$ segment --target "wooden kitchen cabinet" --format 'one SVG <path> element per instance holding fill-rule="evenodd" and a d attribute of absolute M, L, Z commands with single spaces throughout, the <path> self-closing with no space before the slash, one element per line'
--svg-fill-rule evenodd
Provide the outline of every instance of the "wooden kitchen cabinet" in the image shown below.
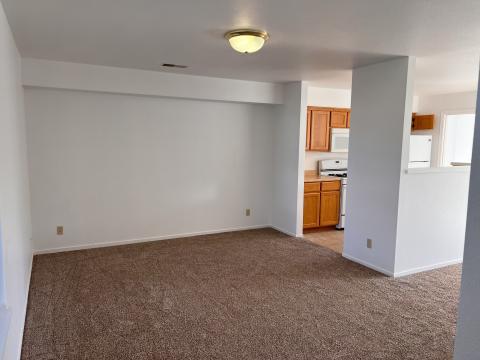
<path fill-rule="evenodd" d="M 339 221 L 340 201 L 340 191 L 328 191 L 320 193 L 320 215 L 319 226 L 326 226 L 337 225 Z"/>
<path fill-rule="evenodd" d="M 317 109 L 311 110 L 310 139 L 310 150 L 317 151 L 329 151 L 330 141 L 330 118 L 331 112 L 328 110 L 324 110 Z"/>
<path fill-rule="evenodd" d="M 350 109 L 338 108 L 328 108 L 308 106 L 307 111 L 306 138 L 305 149 L 307 151 L 315 151 L 326 152 L 330 151 L 330 144 L 331 128 L 350 128 Z"/>
<path fill-rule="evenodd" d="M 334 109 L 331 113 L 331 128 L 347 128 L 348 126 L 348 113 L 349 113 L 348 109 Z"/>
<path fill-rule="evenodd" d="M 415 112 L 412 116 L 412 122 L 411 129 L 412 131 L 423 130 L 432 130 L 434 127 L 434 120 L 435 116 L 433 114 L 423 115 L 417 115 Z"/>
<path fill-rule="evenodd" d="M 306 134 L 306 143 L 305 150 L 309 150 L 310 148 L 311 129 L 311 110 L 307 110 L 307 115 Z"/>
<path fill-rule="evenodd" d="M 304 203 L 303 224 L 303 228 L 306 229 L 315 228 L 319 227 L 320 215 L 320 192 L 316 193 L 304 193 Z"/>
<path fill-rule="evenodd" d="M 303 226 L 304 229 L 311 229 L 320 227 L 338 225 L 340 214 L 340 191 L 341 185 L 340 181 L 320 181 L 318 182 L 306 182 L 304 185 L 304 203 Z"/>

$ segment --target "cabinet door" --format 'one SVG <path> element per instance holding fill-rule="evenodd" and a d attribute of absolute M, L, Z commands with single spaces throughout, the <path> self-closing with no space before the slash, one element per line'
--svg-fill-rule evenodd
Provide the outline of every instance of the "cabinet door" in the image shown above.
<path fill-rule="evenodd" d="M 311 127 L 310 146 L 310 150 L 319 151 L 329 151 L 330 139 L 330 111 L 326 110 L 311 110 Z"/>
<path fill-rule="evenodd" d="M 307 115 L 306 134 L 306 143 L 305 150 L 309 150 L 310 148 L 311 130 L 311 111 L 309 110 L 307 110 Z"/>
<path fill-rule="evenodd" d="M 348 118 L 348 110 L 333 110 L 331 114 L 331 127 L 334 128 L 347 128 Z"/>
<path fill-rule="evenodd" d="M 418 130 L 430 130 L 434 128 L 434 116 L 433 114 L 429 115 L 417 115 L 415 114 L 412 118 L 412 129 L 413 131 Z"/>
<path fill-rule="evenodd" d="M 320 226 L 324 226 L 337 225 L 339 221 L 340 201 L 340 191 L 329 191 L 327 192 L 322 192 L 320 200 Z"/>
<path fill-rule="evenodd" d="M 303 225 L 303 229 L 314 228 L 319 227 L 319 221 L 320 199 L 320 193 L 309 193 L 304 195 L 304 202 Z"/>

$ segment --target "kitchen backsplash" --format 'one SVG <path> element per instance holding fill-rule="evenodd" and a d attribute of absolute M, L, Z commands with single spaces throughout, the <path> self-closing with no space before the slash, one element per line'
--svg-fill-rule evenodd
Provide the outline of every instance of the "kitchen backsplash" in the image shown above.
<path fill-rule="evenodd" d="M 348 153 L 340 153 L 324 152 L 320 152 L 306 151 L 305 154 L 305 163 L 304 170 L 317 170 L 317 166 L 318 160 L 333 159 L 347 159 L 348 157 Z"/>

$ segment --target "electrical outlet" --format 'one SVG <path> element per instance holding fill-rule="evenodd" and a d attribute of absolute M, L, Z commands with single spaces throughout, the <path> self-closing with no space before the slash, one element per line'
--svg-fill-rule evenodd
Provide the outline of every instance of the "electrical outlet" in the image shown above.
<path fill-rule="evenodd" d="M 252 215 L 251 214 L 251 209 L 246 209 L 245 211 L 245 215 L 248 216 Z"/>
<path fill-rule="evenodd" d="M 373 246 L 373 240 L 368 238 L 367 239 L 367 248 L 371 249 Z"/>
<path fill-rule="evenodd" d="M 57 226 L 57 235 L 62 235 L 64 234 L 64 230 L 63 226 Z"/>

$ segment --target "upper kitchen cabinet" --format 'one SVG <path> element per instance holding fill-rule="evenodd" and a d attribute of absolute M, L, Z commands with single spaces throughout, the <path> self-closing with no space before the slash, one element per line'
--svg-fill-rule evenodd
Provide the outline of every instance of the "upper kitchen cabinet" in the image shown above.
<path fill-rule="evenodd" d="M 349 115 L 349 110 L 347 109 L 333 109 L 331 113 L 331 127 L 334 128 L 348 128 L 349 126 L 349 119 L 348 121 Z"/>
<path fill-rule="evenodd" d="M 331 113 L 330 109 L 318 109 L 312 108 L 310 118 L 310 145 L 309 150 L 316 151 L 329 151 L 330 139 L 330 123 Z"/>
<path fill-rule="evenodd" d="M 412 120 L 411 129 L 412 131 L 423 130 L 432 130 L 434 127 L 434 118 L 435 118 L 433 114 L 423 115 L 417 115 L 415 112 L 412 116 Z"/>
<path fill-rule="evenodd" d="M 311 110 L 307 110 L 307 115 L 306 134 L 306 143 L 305 150 L 309 150 L 310 149 L 311 131 Z"/>
<path fill-rule="evenodd" d="M 305 150 L 310 151 L 314 151 L 329 152 L 331 145 L 331 136 L 332 132 L 331 129 L 336 128 L 350 128 L 350 109 L 338 108 L 309 107 L 307 109 L 306 139 Z"/>

